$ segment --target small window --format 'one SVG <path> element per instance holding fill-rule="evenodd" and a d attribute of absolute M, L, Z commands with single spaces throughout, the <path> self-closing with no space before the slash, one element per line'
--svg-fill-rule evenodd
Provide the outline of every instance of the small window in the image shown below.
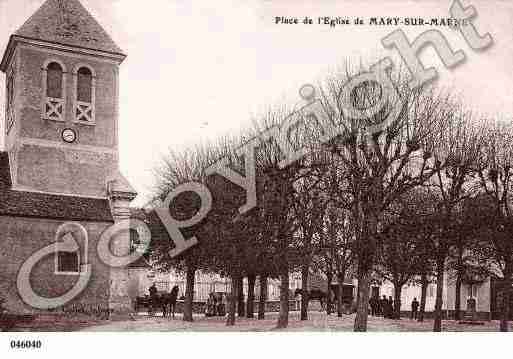
<path fill-rule="evenodd" d="M 93 77 L 92 73 L 90 69 L 86 67 L 82 67 L 78 70 L 77 77 L 77 100 L 83 102 L 92 103 L 92 83 Z"/>
<path fill-rule="evenodd" d="M 468 297 L 471 298 L 476 298 L 477 296 L 477 286 L 475 285 L 469 285 L 468 288 Z"/>
<path fill-rule="evenodd" d="M 79 256 L 78 252 L 59 252 L 57 255 L 57 268 L 58 272 L 63 273 L 79 273 L 80 271 L 79 260 Z"/>
<path fill-rule="evenodd" d="M 93 125 L 95 124 L 95 74 L 93 69 L 85 65 L 78 65 L 74 72 L 75 82 L 75 92 L 76 90 L 75 98 L 74 115 L 75 121 L 82 124 Z"/>
<path fill-rule="evenodd" d="M 12 106 L 14 101 L 14 75 L 10 73 L 7 83 L 8 101 L 8 105 Z"/>
<path fill-rule="evenodd" d="M 55 275 L 82 275 L 88 271 L 83 271 L 83 265 L 88 265 L 88 235 L 86 229 L 78 223 L 68 222 L 60 226 L 57 230 L 55 238 Z"/>
<path fill-rule="evenodd" d="M 63 122 L 64 120 L 65 98 L 65 75 L 66 71 L 63 64 L 60 63 L 56 60 L 50 60 L 43 67 L 43 73 L 44 99 L 42 111 L 42 119 Z"/>
<path fill-rule="evenodd" d="M 53 62 L 48 65 L 47 70 L 47 74 L 46 93 L 47 97 L 58 99 L 63 99 L 63 70 L 60 64 Z"/>
<path fill-rule="evenodd" d="M 15 120 L 14 105 L 15 80 L 14 72 L 12 71 L 8 74 L 7 83 L 7 93 L 6 116 L 7 124 L 6 129 L 6 133 L 9 133 L 14 124 Z"/>

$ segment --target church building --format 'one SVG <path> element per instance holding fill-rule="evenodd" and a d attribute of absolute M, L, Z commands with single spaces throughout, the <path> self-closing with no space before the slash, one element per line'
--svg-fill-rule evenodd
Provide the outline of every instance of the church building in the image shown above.
<path fill-rule="evenodd" d="M 88 281 L 74 298 L 61 306 L 72 306 L 87 311 L 123 311 L 129 309 L 130 301 L 126 292 L 128 277 L 128 268 L 110 268 L 99 259 L 97 245 L 100 236 L 107 228 L 130 217 L 129 203 L 136 197 L 136 193 L 119 171 L 118 134 L 121 123 L 119 117 L 119 69 L 126 56 L 106 32 L 78 0 L 47 0 L 10 38 L 1 63 L 0 68 L 6 75 L 6 104 L 3 131 L 5 152 L 0 152 L 0 296 L 4 297 L 8 309 L 16 313 L 32 312 L 40 308 L 26 302 L 36 298 L 41 302 L 61 296 Z M 130 248 L 129 233 L 117 239 L 115 250 L 122 254 Z M 30 288 L 19 288 L 24 276 Z M 33 267 L 27 267 L 27 261 L 33 261 Z M 75 245 L 69 245 L 70 239 Z"/>

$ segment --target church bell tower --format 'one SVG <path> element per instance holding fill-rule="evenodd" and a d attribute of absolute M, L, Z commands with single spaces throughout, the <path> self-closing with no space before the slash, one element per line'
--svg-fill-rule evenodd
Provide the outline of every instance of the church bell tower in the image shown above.
<path fill-rule="evenodd" d="M 118 136 L 119 66 L 126 57 L 106 32 L 78 0 L 49 0 L 11 36 L 0 69 L 6 73 L 7 95 L 5 126 L 5 142 L 11 165 L 11 177 L 14 190 L 29 191 L 65 195 L 106 198 L 111 181 L 117 181 L 119 185 L 130 192 L 134 192 L 118 171 Z"/>
<path fill-rule="evenodd" d="M 81 213 L 88 210 L 92 203 L 104 203 L 111 211 L 101 222 L 114 222 L 124 228 L 130 217 L 130 203 L 136 196 L 136 192 L 119 172 L 118 147 L 119 67 L 126 57 L 106 32 L 78 0 L 48 0 L 11 36 L 0 65 L 0 69 L 6 74 L 6 110 L 4 126 L 5 144 L 9 159 L 10 189 L 28 207 L 36 207 L 38 216 L 53 218 L 47 207 L 58 209 L 60 222 L 78 221 L 73 214 L 66 212 L 66 208 L 55 208 L 60 203 L 67 203 Z M 111 312 L 125 312 L 130 310 L 131 304 L 127 293 L 128 271 L 125 267 L 108 268 L 99 266 L 108 272 L 104 293 L 108 293 L 108 305 Z M 131 247 L 128 229 L 117 236 L 111 251 L 120 256 L 127 255 Z M 45 198 L 52 203 L 48 206 L 41 200 L 29 200 L 34 197 Z M 99 240 L 89 232 L 91 243 L 95 243 Z M 31 215 L 32 208 L 28 208 L 22 215 Z M 94 249 L 89 255 L 97 255 Z"/>

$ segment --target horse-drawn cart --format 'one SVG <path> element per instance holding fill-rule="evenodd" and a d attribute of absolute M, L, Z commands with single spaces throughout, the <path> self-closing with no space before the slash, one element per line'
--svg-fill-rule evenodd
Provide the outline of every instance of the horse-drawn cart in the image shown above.
<path fill-rule="evenodd" d="M 327 310 L 326 306 L 328 302 L 328 294 L 331 305 L 338 303 L 339 287 L 335 284 L 330 285 L 330 289 L 329 293 L 317 288 L 308 291 L 308 301 L 319 301 L 321 310 Z M 342 290 L 342 302 L 344 310 L 343 310 L 346 314 L 350 314 L 352 312 L 353 302 L 353 292 L 354 288 L 352 285 L 348 285 L 344 284 Z M 303 295 L 303 289 L 297 288 L 294 293 L 294 298 L 296 298 Z"/>
<path fill-rule="evenodd" d="M 153 297 L 149 295 L 142 296 L 136 297 L 133 304 L 133 308 L 136 313 L 140 313 L 141 309 L 146 309 L 150 316 L 154 316 L 157 309 L 161 309 L 161 310 L 165 318 L 169 312 L 174 317 L 176 306 L 179 289 L 177 285 L 169 292 L 159 292 Z"/>

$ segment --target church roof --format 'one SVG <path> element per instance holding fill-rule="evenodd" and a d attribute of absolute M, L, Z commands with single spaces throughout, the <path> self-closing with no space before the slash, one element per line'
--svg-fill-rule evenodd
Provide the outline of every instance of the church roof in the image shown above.
<path fill-rule="evenodd" d="M 81 3 L 77 0 L 47 0 L 21 27 L 14 35 L 22 37 L 50 42 L 119 54 L 123 54 L 123 52 L 102 27 Z"/>
<path fill-rule="evenodd" d="M 109 222 L 113 221 L 109 203 L 107 199 L 103 199 L 56 195 L 12 190 L 10 171 L 9 158 L 7 152 L 0 152 L 0 216 L 30 217 L 50 219 L 59 219 L 71 221 L 88 221 Z"/>

